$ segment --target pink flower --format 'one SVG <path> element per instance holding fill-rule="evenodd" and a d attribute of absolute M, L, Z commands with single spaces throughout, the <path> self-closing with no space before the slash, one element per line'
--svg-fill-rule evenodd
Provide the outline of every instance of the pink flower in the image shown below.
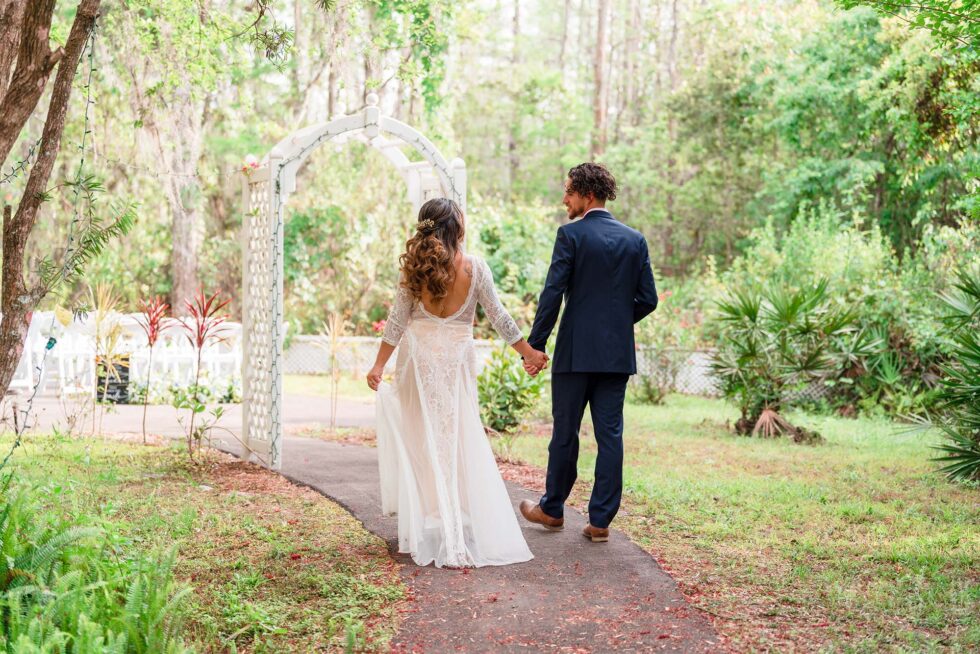
<path fill-rule="evenodd" d="M 372 323 L 372 327 L 375 333 L 381 333 L 384 331 L 386 324 L 386 320 L 380 320 Z"/>
<path fill-rule="evenodd" d="M 259 167 L 259 161 L 254 155 L 250 154 L 245 157 L 241 167 L 242 172 L 248 174 L 250 171 Z"/>

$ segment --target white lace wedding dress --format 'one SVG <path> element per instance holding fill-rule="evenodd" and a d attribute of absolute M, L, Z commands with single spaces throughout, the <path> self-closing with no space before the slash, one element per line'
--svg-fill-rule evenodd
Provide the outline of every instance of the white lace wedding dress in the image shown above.
<path fill-rule="evenodd" d="M 401 286 L 385 326 L 383 341 L 398 346 L 394 384 L 381 383 L 376 404 L 378 446 L 383 512 L 398 514 L 399 551 L 410 554 L 417 564 L 456 567 L 512 564 L 532 559 L 481 423 L 478 401 L 473 326 L 477 304 L 481 304 L 497 332 L 511 345 L 522 338 L 520 330 L 498 300 L 490 268 L 481 258 L 468 257 L 473 273 L 466 300 L 457 312 L 445 318 L 432 315 Z"/>

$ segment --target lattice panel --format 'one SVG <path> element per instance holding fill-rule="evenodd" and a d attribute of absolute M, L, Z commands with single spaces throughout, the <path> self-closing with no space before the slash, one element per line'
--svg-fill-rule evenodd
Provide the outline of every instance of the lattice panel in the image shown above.
<path fill-rule="evenodd" d="M 273 336 L 273 326 L 276 319 L 276 304 L 274 276 L 278 263 L 275 259 L 276 215 L 270 208 L 272 197 L 270 190 L 271 181 L 267 177 L 265 181 L 249 181 L 247 193 L 248 205 L 243 224 L 243 232 L 245 257 L 243 269 L 243 422 L 244 440 L 256 453 L 268 457 L 272 454 L 278 419 L 274 414 L 275 406 L 272 359 L 275 355 Z"/>
<path fill-rule="evenodd" d="M 427 166 L 422 172 L 421 177 L 421 192 L 420 205 L 431 199 L 445 196 L 441 185 L 439 179 L 431 166 Z"/>

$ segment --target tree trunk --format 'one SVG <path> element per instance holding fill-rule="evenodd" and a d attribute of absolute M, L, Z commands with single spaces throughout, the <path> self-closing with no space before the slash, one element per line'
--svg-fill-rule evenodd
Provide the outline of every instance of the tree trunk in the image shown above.
<path fill-rule="evenodd" d="M 518 177 L 519 159 L 517 144 L 519 136 L 520 110 L 520 80 L 516 79 L 512 95 L 512 114 L 508 140 L 509 185 L 512 194 Z M 515 0 L 513 4 L 512 35 L 511 68 L 516 76 L 521 63 L 520 48 L 520 1 Z"/>
<path fill-rule="evenodd" d="M 192 97 L 188 88 L 177 89 L 176 95 L 166 114 L 166 122 L 162 125 L 154 121 L 152 129 L 161 158 L 172 173 L 163 178 L 163 186 L 171 214 L 171 235 L 172 239 L 171 272 L 172 287 L 170 302 L 177 312 L 184 308 L 184 300 L 193 298 L 199 289 L 198 263 L 204 232 L 203 215 L 201 208 L 203 198 L 197 171 L 203 145 L 203 118 L 206 102 Z"/>
<path fill-rule="evenodd" d="M 24 125 L 35 109 L 46 87 L 49 75 L 64 55 L 64 50 L 60 48 L 52 52 L 50 48 L 49 35 L 55 0 L 38 0 L 29 4 L 29 11 L 22 7 L 20 26 L 12 24 L 17 10 L 13 5 L 5 7 L 3 43 L 18 43 L 20 47 L 16 51 L 16 64 L 2 99 L 3 103 L 0 113 L 0 165 L 5 161 L 18 138 Z M 13 67 L 12 53 L 6 52 L 4 56 L 7 68 L 6 73 Z"/>
<path fill-rule="evenodd" d="M 677 123 L 675 113 L 671 110 L 668 115 L 667 127 L 668 137 L 668 149 L 667 168 L 668 186 L 666 194 L 666 206 L 665 225 L 663 233 L 664 256 L 666 264 L 672 267 L 675 263 L 674 256 L 675 249 L 674 237 L 674 226 L 676 221 L 675 210 L 675 200 L 678 183 L 676 148 Z M 671 95 L 675 92 L 677 83 L 676 68 L 678 28 L 678 0 L 672 0 L 671 7 L 671 30 L 666 62 L 669 90 Z"/>
<path fill-rule="evenodd" d="M 29 303 L 22 276 L 23 260 L 23 249 L 20 257 L 8 257 L 8 252 L 14 253 L 16 246 L 16 236 L 12 228 L 11 206 L 4 206 L 3 222 L 3 260 L 2 282 L 3 292 L 0 325 L 0 388 L 7 389 L 23 353 L 30 317 Z"/>
<path fill-rule="evenodd" d="M 26 3 L 21 0 L 0 0 L 0 104 L 2 104 L 11 80 L 11 72 L 16 59 L 16 55 L 20 41 L 20 29 L 23 18 L 23 13 Z"/>
<path fill-rule="evenodd" d="M 571 14 L 572 4 L 572 0 L 565 0 L 563 13 L 562 30 L 560 44 L 560 50 L 558 58 L 558 68 L 562 77 L 564 77 L 566 56 L 568 43 L 568 39 L 570 32 L 569 25 Z"/>
<path fill-rule="evenodd" d="M 591 158 L 594 160 L 602 155 L 605 150 L 607 142 L 607 124 L 608 80 L 606 73 L 608 53 L 608 27 L 610 7 L 610 0 L 599 0 L 595 54 L 593 59 L 594 63 L 594 121 Z"/>
<path fill-rule="evenodd" d="M 38 211 L 59 151 L 75 73 L 84 48 L 94 27 L 101 0 L 81 0 L 64 48 L 52 53 L 48 44 L 48 32 L 54 7 L 53 0 L 32 2 L 23 15 L 21 37 L 5 37 L 20 42 L 16 68 L 0 108 L 0 159 L 5 159 L 17 137 L 23 124 L 34 111 L 54 64 L 58 66 L 36 160 L 29 176 L 15 214 L 10 206 L 4 208 L 3 230 L 2 275 L 0 282 L 0 388 L 5 395 L 24 348 L 24 341 L 32 312 L 48 290 L 39 285 L 29 289 L 23 276 L 25 251 L 28 239 L 35 225 Z M 33 98 L 34 105 L 28 106 L 29 98 Z"/>
<path fill-rule="evenodd" d="M 628 115 L 630 125 L 634 126 L 638 125 L 637 117 L 641 114 L 636 105 L 638 98 L 638 77 L 640 71 L 638 49 L 637 45 L 642 37 L 642 14 L 639 0 L 630 0 L 629 21 L 625 41 L 624 71 L 626 79 L 622 112 L 620 119 L 621 123 L 626 120 Z"/>

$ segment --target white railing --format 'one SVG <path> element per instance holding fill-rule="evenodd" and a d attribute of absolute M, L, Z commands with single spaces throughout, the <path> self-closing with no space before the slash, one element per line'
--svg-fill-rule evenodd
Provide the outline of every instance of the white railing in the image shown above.
<path fill-rule="evenodd" d="M 94 393 L 96 382 L 96 359 L 97 353 L 96 334 L 98 328 L 104 334 L 118 326 L 120 331 L 112 355 L 129 355 L 129 381 L 145 384 L 150 371 L 151 358 L 146 336 L 136 319 L 139 314 L 110 314 L 98 326 L 92 314 L 64 325 L 52 318 L 52 312 L 35 312 L 32 316 L 23 354 L 9 388 L 12 392 L 29 392 L 37 382 L 37 369 L 43 358 L 44 364 L 38 393 Z M 152 375 L 154 380 L 186 386 L 193 382 L 197 353 L 179 322 L 189 323 L 187 318 L 175 319 L 161 334 L 152 352 Z M 212 382 L 224 379 L 231 381 L 240 377 L 241 361 L 241 326 L 237 323 L 223 323 L 221 329 L 222 341 L 204 348 L 201 352 L 201 373 Z M 50 337 L 55 339 L 55 345 L 44 358 L 45 349 Z"/>

